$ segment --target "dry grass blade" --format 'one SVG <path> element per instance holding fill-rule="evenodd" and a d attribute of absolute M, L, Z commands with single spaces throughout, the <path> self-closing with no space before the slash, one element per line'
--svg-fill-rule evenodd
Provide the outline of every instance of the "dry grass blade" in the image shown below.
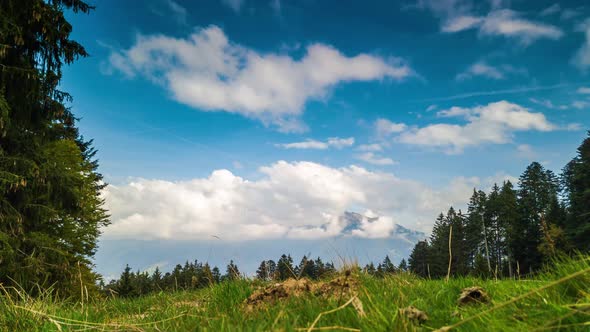
<path fill-rule="evenodd" d="M 104 328 L 108 327 L 113 328 L 133 328 L 137 329 L 141 326 L 149 326 L 158 324 L 181 318 L 186 316 L 188 314 L 185 313 L 157 321 L 140 323 L 97 323 L 66 318 L 53 315 L 45 313 L 28 308 L 20 306 L 13 306 L 16 308 L 27 311 L 36 315 L 41 316 L 58 323 L 62 325 L 85 327 L 100 327 Z"/>
<path fill-rule="evenodd" d="M 323 312 L 320 313 L 309 328 L 307 328 L 307 331 L 310 332 L 314 330 L 316 325 L 323 315 L 326 315 L 344 309 L 344 308 L 352 303 L 356 297 L 357 296 L 353 296 L 352 298 L 342 305 L 337 308 Z"/>

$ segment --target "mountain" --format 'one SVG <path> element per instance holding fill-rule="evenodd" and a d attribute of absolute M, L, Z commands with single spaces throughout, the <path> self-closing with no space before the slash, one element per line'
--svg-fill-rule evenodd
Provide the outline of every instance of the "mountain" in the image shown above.
<path fill-rule="evenodd" d="M 346 225 L 343 230 L 343 234 L 349 235 L 353 234 L 353 231 L 363 229 L 363 224 L 372 223 L 377 222 L 380 218 L 379 216 L 375 217 L 370 217 L 354 212 L 346 211 L 341 217 L 341 221 Z M 412 244 L 424 239 L 427 237 L 425 233 L 407 228 L 396 223 L 393 230 L 389 236 L 384 234 L 384 238 L 390 237 L 391 238 L 400 239 Z"/>

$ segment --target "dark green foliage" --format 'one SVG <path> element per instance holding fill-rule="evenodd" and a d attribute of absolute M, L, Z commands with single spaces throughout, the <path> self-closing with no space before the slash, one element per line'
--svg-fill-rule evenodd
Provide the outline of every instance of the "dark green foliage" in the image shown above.
<path fill-rule="evenodd" d="M 73 28 L 65 19 L 64 10 L 87 13 L 93 8 L 78 0 L 24 1 L 6 0 L 0 2 L 0 218 L 0 281 L 5 285 L 17 284 L 32 292 L 51 286 L 57 288 L 62 295 L 79 295 L 82 285 L 92 292 L 98 279 L 92 271 L 90 258 L 95 254 L 100 228 L 109 223 L 99 193 L 104 186 L 90 141 L 85 141 L 76 128 L 74 116 L 65 104 L 72 99 L 68 94 L 58 89 L 62 73 L 62 66 L 87 55 L 83 47 L 69 38 Z"/>
<path fill-rule="evenodd" d="M 128 265 L 125 268 L 118 280 L 113 280 L 106 286 L 104 290 L 106 294 L 116 294 L 122 297 L 134 297 L 156 292 L 165 291 L 192 290 L 206 287 L 218 283 L 222 280 L 233 280 L 239 278 L 239 271 L 236 265 L 232 262 L 228 265 L 228 269 L 235 272 L 229 273 L 223 277 L 219 276 L 219 269 L 215 266 L 212 270 L 208 263 L 203 264 L 196 261 L 194 263 L 186 262 L 183 266 L 178 263 L 172 271 L 163 275 L 157 266 L 151 275 L 146 271 L 142 272 L 138 271 L 134 273 Z"/>
<path fill-rule="evenodd" d="M 276 279 L 281 280 L 285 280 L 289 278 L 292 278 L 297 276 L 293 267 L 293 260 L 290 255 L 287 255 L 283 254 L 280 258 L 277 263 L 277 268 Z"/>
<path fill-rule="evenodd" d="M 469 202 L 467 214 L 463 215 L 450 208 L 446 216 L 441 213 L 435 221 L 430 239 L 416 244 L 409 258 L 409 270 L 423 277 L 441 277 L 449 273 L 449 255 L 451 275 L 463 275 L 472 274 L 482 277 L 520 276 L 538 271 L 544 264 L 549 263 L 564 253 L 580 251 L 590 252 L 590 137 L 587 137 L 578 149 L 578 155 L 564 168 L 559 181 L 553 172 L 544 168 L 540 163 L 534 162 L 529 165 L 520 177 L 517 191 L 508 180 L 500 187 L 494 183 L 490 193 L 474 190 Z M 451 252 L 449 254 L 449 237 L 452 228 Z M 376 270 L 377 275 L 383 271 L 381 263 Z"/>
<path fill-rule="evenodd" d="M 424 240 L 417 243 L 411 253 L 408 262 L 410 271 L 420 276 L 425 277 L 430 277 L 429 272 L 429 255 L 431 251 L 428 242 Z"/>
<path fill-rule="evenodd" d="M 588 136 L 577 149 L 577 154 L 565 168 L 562 177 L 566 199 L 569 204 L 568 209 L 569 214 L 565 226 L 565 232 L 573 249 L 580 250 L 586 252 L 590 251 L 590 150 L 590 130 Z"/>

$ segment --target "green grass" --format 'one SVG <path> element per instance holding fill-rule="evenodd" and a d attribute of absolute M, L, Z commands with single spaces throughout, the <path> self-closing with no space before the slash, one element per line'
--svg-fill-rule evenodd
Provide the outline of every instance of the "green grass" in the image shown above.
<path fill-rule="evenodd" d="M 353 295 L 347 294 L 328 297 L 309 295 L 262 305 L 250 311 L 244 305 L 245 300 L 261 283 L 245 280 L 223 283 L 208 289 L 186 292 L 155 294 L 134 299 L 98 299 L 85 303 L 56 302 L 49 292 L 34 300 L 23 295 L 17 299 L 0 296 L 0 331 L 154 331 L 282 331 L 307 330 L 313 326 L 316 331 L 328 330 L 397 331 L 428 331 L 450 326 L 459 331 L 590 331 L 590 257 L 560 262 L 548 272 L 529 280 L 484 280 L 473 278 L 453 278 L 447 282 L 443 280 L 426 280 L 406 274 L 380 279 L 360 274 L 352 277 L 358 278 L 360 285 L 356 293 L 358 300 L 353 300 Z M 474 285 L 482 286 L 491 295 L 491 303 L 465 306 L 457 306 L 460 289 Z M 399 315 L 399 309 L 411 305 L 428 313 L 429 320 L 421 325 L 410 321 Z"/>

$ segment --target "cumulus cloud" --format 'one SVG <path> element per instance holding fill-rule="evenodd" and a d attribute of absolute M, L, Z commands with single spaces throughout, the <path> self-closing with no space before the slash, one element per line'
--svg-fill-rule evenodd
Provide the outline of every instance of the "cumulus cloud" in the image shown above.
<path fill-rule="evenodd" d="M 463 15 L 451 17 L 445 22 L 441 28 L 442 32 L 453 33 L 473 29 L 478 29 L 480 36 L 500 36 L 518 39 L 523 45 L 527 45 L 539 39 L 543 38 L 555 40 L 563 37 L 563 31 L 555 26 L 522 18 L 520 14 L 514 11 L 507 9 L 498 9 L 490 12 L 487 16 L 477 17 L 469 15 Z"/>
<path fill-rule="evenodd" d="M 285 54 L 263 53 L 231 42 L 222 30 L 215 25 L 196 30 L 187 38 L 176 38 L 163 35 L 139 35 L 134 45 L 127 49 L 112 52 L 109 59 L 110 66 L 130 78 L 140 75 L 168 89 L 176 101 L 203 111 L 224 111 L 236 113 L 263 121 L 266 125 L 273 125 L 285 132 L 303 131 L 307 128 L 299 119 L 308 100 L 325 100 L 334 86 L 342 82 L 382 80 L 386 79 L 401 80 L 411 75 L 413 70 L 400 59 L 392 57 L 384 58 L 367 54 L 360 54 L 350 57 L 328 45 L 317 43 L 308 46 L 303 56 L 297 59 Z"/>
<path fill-rule="evenodd" d="M 260 175 L 257 180 L 247 180 L 227 170 L 216 170 L 208 177 L 176 182 L 151 179 L 137 179 L 123 185 L 109 185 L 102 193 L 111 214 L 112 224 L 104 229 L 104 239 L 188 239 L 199 240 L 210 239 L 212 235 L 228 241 L 289 238 L 326 238 L 342 235 L 347 225 L 341 216 L 352 209 L 367 209 L 384 218 L 379 223 L 358 228 L 359 232 L 351 235 L 385 238 L 391 236 L 389 220 L 404 226 L 428 232 L 436 215 L 450 206 L 463 207 L 473 188 L 488 185 L 489 181 L 476 178 L 455 178 L 442 189 L 431 188 L 417 181 L 399 178 L 389 173 L 369 171 L 357 166 L 334 168 L 311 162 L 292 162 L 280 161 L 259 169 Z"/>
<path fill-rule="evenodd" d="M 576 93 L 583 94 L 590 94 L 590 87 L 581 87 L 576 90 L 578 92 Z"/>
<path fill-rule="evenodd" d="M 354 137 L 344 138 L 333 137 L 324 142 L 310 139 L 301 142 L 297 142 L 281 144 L 275 144 L 275 146 L 280 147 L 287 149 L 314 149 L 325 150 L 331 147 L 335 148 L 340 149 L 354 145 L 355 141 Z"/>
<path fill-rule="evenodd" d="M 399 142 L 412 145 L 441 148 L 448 153 L 461 153 L 466 147 L 484 144 L 502 144 L 510 142 L 514 132 L 531 130 L 542 131 L 551 131 L 559 128 L 549 122 L 542 113 L 531 112 L 527 109 L 519 105 L 505 101 L 499 101 L 483 106 L 478 106 L 470 108 L 454 107 L 436 113 L 442 117 L 459 117 L 467 121 L 465 125 L 444 123 L 434 124 L 423 127 L 410 127 L 398 135 L 395 139 Z"/>
<path fill-rule="evenodd" d="M 459 16 L 449 20 L 441 28 L 442 32 L 452 33 L 475 28 L 479 26 L 484 20 L 484 18 L 467 15 L 463 16 Z"/>
<path fill-rule="evenodd" d="M 375 127 L 377 136 L 382 137 L 388 136 L 394 133 L 398 133 L 404 131 L 407 127 L 408 126 L 403 123 L 395 123 L 390 121 L 386 119 L 380 118 L 375 123 Z"/>
<path fill-rule="evenodd" d="M 457 75 L 456 80 L 465 80 L 471 78 L 475 76 L 482 76 L 494 79 L 504 79 L 505 77 L 503 72 L 499 69 L 495 67 L 491 66 L 484 62 L 480 61 L 480 62 L 475 63 L 469 67 L 466 71 Z"/>
<path fill-rule="evenodd" d="M 355 157 L 360 160 L 361 160 L 370 164 L 384 166 L 397 164 L 397 162 L 390 158 L 381 157 L 377 155 L 376 155 L 372 152 L 365 152 L 367 153 L 360 154 Z"/>

